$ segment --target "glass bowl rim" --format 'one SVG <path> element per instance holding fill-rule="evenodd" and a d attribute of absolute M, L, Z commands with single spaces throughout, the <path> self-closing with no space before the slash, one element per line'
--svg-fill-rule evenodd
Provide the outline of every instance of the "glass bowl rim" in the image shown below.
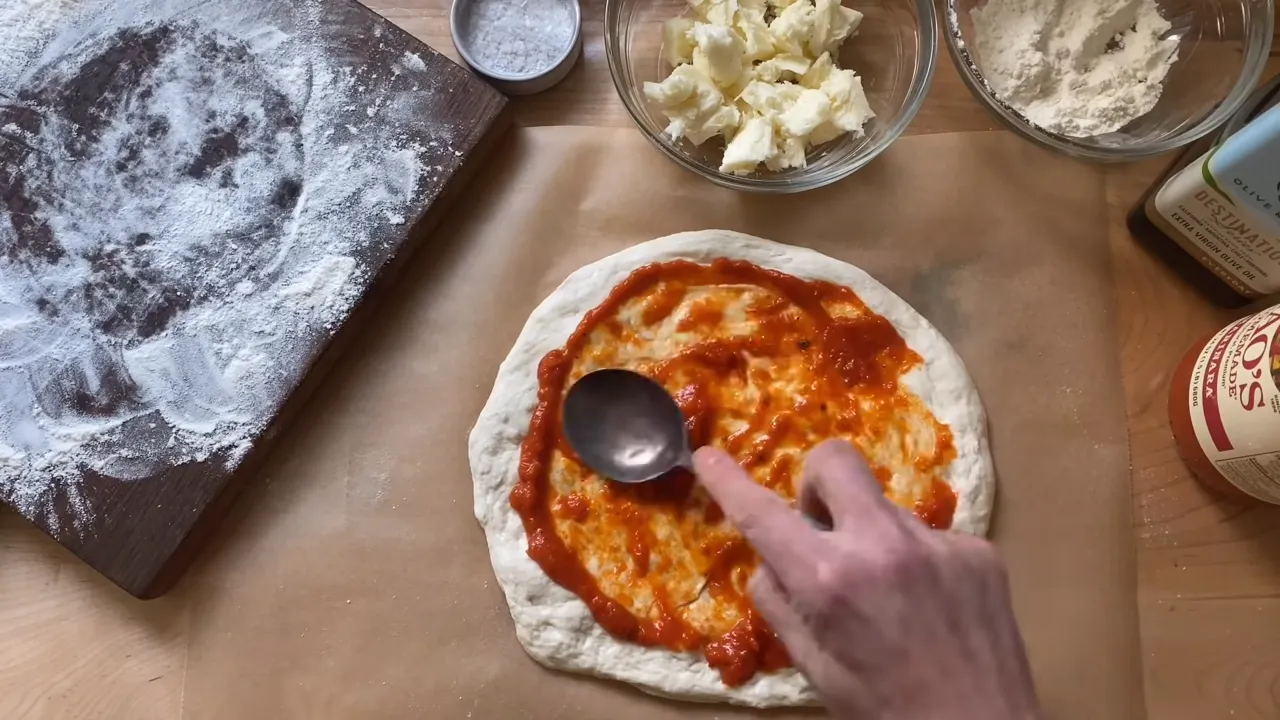
<path fill-rule="evenodd" d="M 1150 157 L 1180 148 L 1202 138 L 1217 129 L 1239 110 L 1257 86 L 1266 67 L 1275 33 L 1273 0 L 1265 0 L 1262 10 L 1262 22 L 1255 25 L 1251 34 L 1241 39 L 1250 45 L 1244 57 L 1244 68 L 1230 92 L 1220 100 L 1218 106 L 1195 125 L 1163 140 L 1118 147 L 1103 147 L 1082 142 L 1078 139 L 1048 131 L 1035 125 L 1006 103 L 995 96 L 968 49 L 968 42 L 960 30 L 957 0 L 946 0 L 944 16 L 945 41 L 950 55 L 965 86 L 1006 127 L 1022 137 L 1069 156 L 1103 162 L 1128 162 Z"/>

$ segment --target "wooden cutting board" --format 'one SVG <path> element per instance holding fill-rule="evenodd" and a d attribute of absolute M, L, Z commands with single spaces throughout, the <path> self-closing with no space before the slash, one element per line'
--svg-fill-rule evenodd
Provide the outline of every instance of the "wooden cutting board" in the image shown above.
<path fill-rule="evenodd" d="M 160 594 L 176 579 L 305 399 L 417 245 L 421 244 L 507 126 L 506 99 L 476 77 L 359 4 L 345 0 L 92 0 L 86 3 L 32 3 L 0 21 L 13 25 L 0 64 L 0 498 L 125 590 L 143 598 Z"/>

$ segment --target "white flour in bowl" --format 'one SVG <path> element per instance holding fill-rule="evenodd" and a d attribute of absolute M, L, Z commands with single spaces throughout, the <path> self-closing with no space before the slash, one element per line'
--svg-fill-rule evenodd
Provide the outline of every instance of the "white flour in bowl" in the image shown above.
<path fill-rule="evenodd" d="M 1167 73 L 1177 59 L 1178 37 L 1165 37 L 1172 25 L 1162 17 L 1154 0 L 991 0 L 972 11 L 977 64 L 995 95 L 1040 127 L 1051 132 L 1074 137 L 1089 137 L 1115 131 L 1151 110 L 1159 100 Z"/>
<path fill-rule="evenodd" d="M 312 349 L 336 329 L 377 267 L 368 267 L 371 247 L 389 237 L 386 227 L 405 224 L 412 200 L 439 191 L 441 173 L 456 166 L 452 127 L 432 127 L 405 102 L 424 93 L 446 94 L 418 56 L 407 54 L 391 67 L 372 68 L 335 48 L 317 2 L 262 0 L 231 5 L 188 0 L 13 0 L 0 13 L 0 34 L 17 40 L 0 48 L 0 495 L 29 516 L 57 520 L 51 506 L 83 512 L 83 482 L 97 475 L 134 481 L 179 465 L 207 460 L 231 467 L 242 457 L 298 380 Z"/>

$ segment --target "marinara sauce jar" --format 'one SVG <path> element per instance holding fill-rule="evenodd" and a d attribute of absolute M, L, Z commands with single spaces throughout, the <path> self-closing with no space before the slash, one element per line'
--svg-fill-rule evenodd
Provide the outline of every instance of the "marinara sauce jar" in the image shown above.
<path fill-rule="evenodd" d="M 1194 345 L 1174 372 L 1169 401 L 1171 428 L 1180 453 L 1190 470 L 1205 484 L 1230 494 L 1244 494 L 1266 502 L 1280 504 L 1280 303 L 1232 323 L 1203 343 Z"/>

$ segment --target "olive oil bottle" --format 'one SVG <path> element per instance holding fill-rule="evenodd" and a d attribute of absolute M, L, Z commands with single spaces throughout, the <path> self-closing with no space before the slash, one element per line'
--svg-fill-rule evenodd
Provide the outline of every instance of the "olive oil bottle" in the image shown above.
<path fill-rule="evenodd" d="M 1239 307 L 1280 292 L 1280 77 L 1256 93 L 1220 133 L 1190 146 L 1151 189 L 1128 217 L 1129 230 L 1139 242 L 1159 255 L 1214 302 L 1230 307 Z"/>

